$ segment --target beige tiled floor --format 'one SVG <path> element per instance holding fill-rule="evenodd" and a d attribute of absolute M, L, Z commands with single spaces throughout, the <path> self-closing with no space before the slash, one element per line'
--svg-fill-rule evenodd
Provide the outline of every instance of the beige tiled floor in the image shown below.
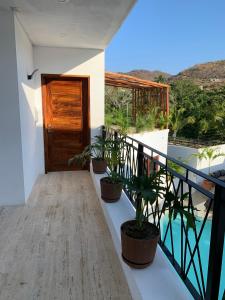
<path fill-rule="evenodd" d="M 84 300 L 131 299 L 129 291 L 120 264 L 113 247 L 112 241 L 88 172 L 81 171 L 79 172 L 66 172 L 52 173 L 40 177 L 34 188 L 27 205 L 15 207 L 0 207 L 0 300 Z"/>

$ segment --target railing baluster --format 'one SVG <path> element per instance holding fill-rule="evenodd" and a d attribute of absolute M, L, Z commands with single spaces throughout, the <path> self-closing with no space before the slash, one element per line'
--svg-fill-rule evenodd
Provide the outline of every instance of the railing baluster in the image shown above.
<path fill-rule="evenodd" d="M 185 219 L 182 215 L 179 222 L 181 222 L 179 235 L 180 239 L 180 257 L 174 257 L 177 253 L 175 236 L 176 232 L 170 220 L 169 221 L 165 217 L 166 224 L 159 224 L 163 212 L 159 213 L 159 203 L 149 206 L 152 212 L 152 220 L 159 228 L 162 227 L 164 231 L 160 241 L 159 244 L 178 273 L 181 277 L 195 299 L 202 300 L 218 300 L 219 294 L 224 292 L 224 287 L 220 286 L 221 282 L 221 272 L 223 256 L 225 227 L 225 183 L 189 166 L 126 135 L 122 154 L 124 162 L 124 167 L 123 174 L 126 178 L 130 178 L 134 175 L 141 176 L 148 174 L 161 168 L 166 169 L 166 182 L 167 188 L 175 194 L 181 196 L 185 194 L 186 184 L 188 188 L 188 200 L 181 200 L 181 205 L 193 216 L 199 216 L 194 207 L 199 193 L 210 200 L 204 212 L 204 217 L 200 216 L 200 228 L 196 220 L 196 226 L 193 230 L 192 234 L 189 234 Z M 214 201 L 210 247 L 210 252 L 208 264 L 208 275 L 204 273 L 203 263 L 205 265 L 203 254 L 201 250 L 201 240 L 204 230 L 207 226 L 213 201 Z M 215 187 L 215 193 L 205 190 L 199 183 L 192 179 L 192 173 L 197 178 L 202 180 L 206 179 L 214 183 Z M 107 131 L 103 128 L 102 133 L 104 137 L 109 137 L 113 139 L 121 138 L 123 136 L 114 131 Z M 136 207 L 142 202 L 134 203 L 132 194 L 126 188 L 126 192 L 132 204 Z M 185 173 L 180 173 L 167 162 L 172 162 L 183 169 Z M 155 154 L 161 159 L 157 160 Z M 166 243 L 171 242 L 171 247 Z M 161 158 L 165 159 L 164 164 Z"/>
<path fill-rule="evenodd" d="M 144 159 L 143 146 L 142 144 L 138 144 L 137 163 L 138 161 L 138 176 L 142 176 L 143 175 L 144 167 Z"/>
<path fill-rule="evenodd" d="M 210 249 L 208 269 L 207 287 L 206 292 L 206 300 L 211 300 L 218 299 L 219 292 L 220 288 L 220 284 L 221 272 L 223 257 L 224 238 L 225 230 L 225 188 L 220 186 L 216 185 L 215 190 L 215 194 L 213 212 L 212 226 L 211 233 Z"/>
<path fill-rule="evenodd" d="M 106 133 L 107 135 L 106 130 L 105 126 L 102 126 L 102 137 L 105 141 L 106 137 Z M 103 151 L 102 156 L 104 159 L 105 157 L 105 151 Z"/>

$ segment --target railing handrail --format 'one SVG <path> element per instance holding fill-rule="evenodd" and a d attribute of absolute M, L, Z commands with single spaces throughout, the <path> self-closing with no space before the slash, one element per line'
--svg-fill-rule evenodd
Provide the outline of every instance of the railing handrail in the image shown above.
<path fill-rule="evenodd" d="M 188 206 L 184 207 L 194 215 L 194 206 L 192 198 L 192 188 L 198 191 L 202 194 L 208 197 L 209 202 L 199 232 L 194 228 L 195 243 L 193 251 L 190 247 L 190 241 L 184 225 L 183 218 L 181 218 L 181 262 L 179 264 L 174 255 L 173 242 L 173 238 L 171 220 L 169 220 L 164 238 L 159 242 L 162 249 L 186 285 L 193 296 L 197 300 L 218 300 L 220 290 L 222 266 L 224 251 L 224 246 L 225 224 L 224 220 L 225 210 L 225 183 L 194 168 L 149 146 L 138 140 L 129 136 L 125 136 L 123 151 L 127 153 L 128 164 L 123 164 L 123 168 L 128 166 L 128 176 L 134 174 L 140 176 L 145 172 L 149 173 L 149 164 L 146 168 L 145 162 L 153 162 L 153 170 L 157 170 L 156 164 L 170 173 L 171 183 L 175 178 L 179 179 L 178 188 L 173 184 L 174 192 L 178 193 L 180 188 L 181 198 L 184 194 L 183 183 L 188 185 L 189 194 Z M 199 246 L 202 233 L 211 209 L 213 209 L 210 241 L 209 248 L 209 254 L 207 278 L 205 282 L 202 266 L 201 257 Z M 215 184 L 215 193 L 209 192 L 199 184 L 189 179 L 189 172 L 206 179 Z M 168 165 L 168 159 L 186 170 L 186 174 L 181 174 Z M 189 279 L 187 274 L 192 266 L 196 277 L 197 289 Z M 172 251 L 165 245 L 165 239 L 170 228 Z M 118 132 L 113 129 L 108 130 L 109 136 L 113 135 L 114 139 L 118 138 Z M 155 212 L 154 223 L 158 217 L 158 223 L 159 229 L 161 216 Z M 127 191 L 128 197 L 134 206 L 136 207 L 131 194 Z M 199 266 L 199 275 L 197 272 L 195 262 L 195 256 Z M 166 163 L 159 160 L 159 156 L 166 158 Z M 186 262 L 187 252 L 191 257 L 188 263 Z M 144 149 L 150 150 L 150 154 L 146 153 Z M 157 153 L 157 156 L 152 155 Z M 106 131 L 104 131 L 106 137 Z M 223 292 L 225 296 L 225 290 Z"/>
<path fill-rule="evenodd" d="M 164 153 L 163 153 L 156 149 L 151 147 L 140 141 L 128 135 L 124 135 L 125 138 L 128 138 L 134 142 L 141 145 L 145 148 L 163 157 L 167 160 L 169 160 L 186 169 L 192 173 L 209 181 L 224 188 L 225 188 L 225 184 L 224 182 L 213 177 L 202 172 L 172 157 Z"/>

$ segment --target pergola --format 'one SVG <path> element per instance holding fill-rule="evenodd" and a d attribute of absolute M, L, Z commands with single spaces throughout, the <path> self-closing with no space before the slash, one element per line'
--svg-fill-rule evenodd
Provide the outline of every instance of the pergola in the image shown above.
<path fill-rule="evenodd" d="M 168 116 L 169 112 L 169 92 L 170 86 L 166 84 L 159 83 L 148 80 L 144 80 L 139 78 L 123 74 L 110 72 L 105 72 L 105 82 L 106 86 L 121 87 L 133 90 L 132 91 L 132 118 L 135 123 L 137 114 L 137 113 L 147 106 L 150 107 L 159 107 L 165 116 Z"/>

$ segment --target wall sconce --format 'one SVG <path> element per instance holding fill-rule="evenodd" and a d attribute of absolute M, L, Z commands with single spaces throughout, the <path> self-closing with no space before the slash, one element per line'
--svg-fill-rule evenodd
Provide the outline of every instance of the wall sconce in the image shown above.
<path fill-rule="evenodd" d="M 35 69 L 30 75 L 27 75 L 27 79 L 30 80 L 32 79 L 34 75 L 39 69 Z"/>

